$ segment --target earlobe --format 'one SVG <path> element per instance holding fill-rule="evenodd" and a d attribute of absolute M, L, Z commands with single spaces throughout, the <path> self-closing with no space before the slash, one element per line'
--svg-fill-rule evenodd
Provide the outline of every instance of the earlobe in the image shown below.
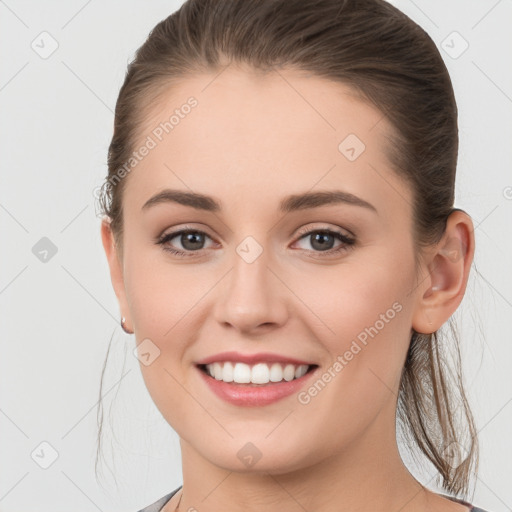
<path fill-rule="evenodd" d="M 458 307 L 464 295 L 474 254 L 474 228 L 470 217 L 464 212 L 456 209 L 448 218 L 443 236 L 430 254 L 430 258 L 426 265 L 426 275 L 423 279 L 423 286 L 418 287 L 418 298 L 414 314 L 412 328 L 419 333 L 431 333 L 439 329 L 450 317 Z"/>
<path fill-rule="evenodd" d="M 121 315 L 125 320 L 124 325 L 129 329 L 130 324 L 131 324 L 124 283 L 122 261 L 120 261 L 118 249 L 117 249 L 108 218 L 103 218 L 101 225 L 101 234 L 102 242 L 108 262 L 112 285 L 119 303 Z"/>

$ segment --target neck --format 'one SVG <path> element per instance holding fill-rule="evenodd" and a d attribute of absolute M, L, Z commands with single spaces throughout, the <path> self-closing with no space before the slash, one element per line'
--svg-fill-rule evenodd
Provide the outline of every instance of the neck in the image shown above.
<path fill-rule="evenodd" d="M 355 442 L 313 465 L 304 466 L 294 471 L 283 473 L 261 469 L 243 473 L 221 468 L 204 459 L 189 443 L 181 439 L 183 476 L 183 493 L 179 511 L 197 510 L 208 512 L 222 510 L 228 512 L 277 512 L 302 510 L 314 510 L 318 512 L 332 512 L 342 510 L 352 512 L 387 512 L 394 509 L 403 512 L 424 512 L 428 509 L 429 492 L 411 475 L 401 460 L 396 442 L 395 425 L 393 416 L 392 428 L 382 429 L 383 422 L 374 422 Z"/>

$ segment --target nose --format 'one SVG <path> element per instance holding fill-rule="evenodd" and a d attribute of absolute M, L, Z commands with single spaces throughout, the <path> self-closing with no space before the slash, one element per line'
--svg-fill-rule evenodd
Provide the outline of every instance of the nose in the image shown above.
<path fill-rule="evenodd" d="M 283 325 L 288 317 L 288 311 L 290 292 L 284 282 L 283 278 L 267 256 L 268 251 L 264 250 L 255 260 L 251 262 L 235 252 L 231 269 L 219 285 L 214 308 L 215 320 L 225 328 L 229 327 L 245 334 L 259 334 Z"/>

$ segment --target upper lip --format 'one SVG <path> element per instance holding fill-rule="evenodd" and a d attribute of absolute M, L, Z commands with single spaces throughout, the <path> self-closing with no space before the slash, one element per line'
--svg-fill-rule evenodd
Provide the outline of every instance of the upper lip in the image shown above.
<path fill-rule="evenodd" d="M 216 354 L 202 359 L 195 364 L 200 365 L 205 365 L 217 362 L 224 362 L 228 361 L 233 362 L 239 362 L 247 364 L 253 364 L 261 362 L 273 362 L 298 365 L 313 365 L 314 363 L 301 360 L 291 357 L 274 353 L 265 352 L 250 354 L 244 354 L 234 351 L 229 351 Z"/>

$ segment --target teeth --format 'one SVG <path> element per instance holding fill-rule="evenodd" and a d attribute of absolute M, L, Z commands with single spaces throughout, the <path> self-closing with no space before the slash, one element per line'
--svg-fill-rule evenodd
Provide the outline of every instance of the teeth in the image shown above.
<path fill-rule="evenodd" d="M 233 382 L 243 384 L 267 384 L 270 382 L 290 381 L 303 376 L 307 371 L 310 365 L 299 365 L 287 364 L 283 366 L 279 363 L 272 363 L 270 366 L 266 363 L 258 363 L 252 366 L 240 362 L 234 363 L 230 362 L 216 363 L 206 365 L 206 370 L 209 375 L 217 380 L 222 380 L 225 382 Z"/>
<path fill-rule="evenodd" d="M 255 364 L 250 371 L 250 379 L 252 383 L 259 384 L 265 384 L 269 382 L 270 378 L 270 371 L 268 365 L 263 363 Z"/>

